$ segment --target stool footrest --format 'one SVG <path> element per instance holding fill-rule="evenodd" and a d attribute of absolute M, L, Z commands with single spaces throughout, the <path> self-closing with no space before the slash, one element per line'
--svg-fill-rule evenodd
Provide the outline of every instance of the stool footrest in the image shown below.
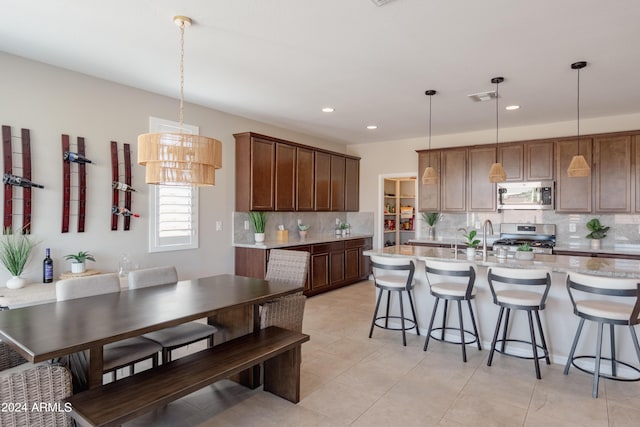
<path fill-rule="evenodd" d="M 542 354 L 536 351 L 536 355 L 529 356 L 525 356 L 507 352 L 508 351 L 502 351 L 498 346 L 503 343 L 516 342 L 529 345 L 528 346 L 527 350 L 531 350 L 532 343 L 530 341 L 515 339 L 507 339 L 503 340 L 498 338 L 495 345 L 494 351 L 507 356 L 530 360 L 537 359 L 539 360 L 548 357 L 548 353 L 541 344 L 536 344 L 537 349 L 541 350 Z"/>
<path fill-rule="evenodd" d="M 374 325 L 380 328 L 390 330 L 402 330 L 402 327 L 394 327 L 386 326 L 378 324 L 378 320 L 399 319 L 403 318 L 400 316 L 381 316 L 374 319 Z M 409 323 L 409 325 L 405 325 L 405 329 L 403 330 L 417 329 L 416 322 L 412 319 L 404 317 L 404 321 Z"/>
<path fill-rule="evenodd" d="M 631 378 L 608 374 L 602 372 L 603 367 L 604 368 L 612 366 L 610 363 L 606 364 L 601 363 L 600 370 L 598 374 L 599 377 L 617 381 L 630 382 L 640 381 L 640 368 L 637 367 L 625 362 L 615 359 L 615 364 L 624 366 L 637 373 L 637 377 L 631 377 Z M 571 364 L 577 369 L 588 374 L 592 375 L 596 374 L 593 369 L 588 369 L 577 364 L 575 360 L 582 359 L 586 359 L 595 360 L 597 356 L 587 355 L 581 355 L 579 356 L 574 356 L 571 361 Z M 600 362 L 605 361 L 611 362 L 611 358 L 601 357 Z"/>
<path fill-rule="evenodd" d="M 451 331 L 455 332 L 455 335 L 458 339 L 460 336 L 460 329 L 457 327 L 440 327 L 438 328 L 432 328 L 430 336 L 432 340 L 433 339 L 440 342 L 444 342 L 458 345 L 463 344 L 459 339 L 457 340 L 442 339 L 438 337 L 434 336 L 434 332 L 439 331 Z M 465 339 L 464 344 L 467 345 L 472 344 L 478 342 L 478 338 L 476 337 L 474 332 L 468 330 L 464 330 L 465 337 L 470 336 L 473 338 L 467 342 Z"/>

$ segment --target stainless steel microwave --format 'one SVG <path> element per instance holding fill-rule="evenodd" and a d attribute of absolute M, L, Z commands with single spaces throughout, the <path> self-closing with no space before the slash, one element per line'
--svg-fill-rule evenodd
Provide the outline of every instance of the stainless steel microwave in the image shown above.
<path fill-rule="evenodd" d="M 554 181 L 538 181 L 534 182 L 506 182 L 497 184 L 498 200 L 498 209 L 501 210 L 511 209 L 550 210 L 554 209 L 555 189 L 555 185 Z"/>

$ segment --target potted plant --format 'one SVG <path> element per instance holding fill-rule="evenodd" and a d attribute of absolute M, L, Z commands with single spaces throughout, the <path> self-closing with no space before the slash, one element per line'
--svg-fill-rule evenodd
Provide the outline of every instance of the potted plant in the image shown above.
<path fill-rule="evenodd" d="M 517 259 L 524 260 L 533 260 L 534 258 L 533 248 L 527 243 L 524 243 L 518 246 L 518 247 L 515 255 Z"/>
<path fill-rule="evenodd" d="M 340 226 L 340 228 L 342 236 L 346 236 L 346 235 L 350 234 L 350 225 L 347 223 L 342 223 Z"/>
<path fill-rule="evenodd" d="M 424 212 L 423 214 L 423 218 L 428 225 L 429 227 L 429 239 L 431 240 L 435 240 L 435 226 L 436 222 L 440 219 L 440 213 L 436 212 Z"/>
<path fill-rule="evenodd" d="M 602 225 L 598 218 L 594 218 L 586 223 L 586 227 L 591 232 L 585 237 L 591 240 L 591 247 L 594 251 L 600 249 L 600 240 L 606 237 L 607 232 L 609 231 L 610 227 Z"/>
<path fill-rule="evenodd" d="M 302 224 L 304 223 L 300 223 L 297 225 L 299 232 L 299 234 L 301 238 L 306 238 L 307 236 L 308 230 L 310 227 L 310 225 Z"/>
<path fill-rule="evenodd" d="M 260 243 L 264 242 L 265 238 L 265 230 L 267 218 L 266 212 L 260 211 L 251 211 L 248 213 L 254 232 L 254 238 L 256 243 Z"/>
<path fill-rule="evenodd" d="M 5 233 L 0 243 L 0 260 L 7 271 L 11 274 L 12 278 L 7 281 L 6 287 L 12 289 L 22 288 L 26 284 L 26 280 L 20 277 L 24 270 L 25 265 L 29 261 L 32 250 L 36 245 L 26 234 L 12 234 L 6 229 Z"/>
<path fill-rule="evenodd" d="M 475 238 L 478 232 L 474 229 L 469 232 L 464 228 L 460 228 L 459 231 L 461 231 L 463 235 L 466 239 L 467 251 L 467 257 L 472 259 L 475 255 L 476 250 L 481 241 Z"/>
<path fill-rule="evenodd" d="M 65 255 L 65 260 L 74 260 L 71 264 L 71 272 L 75 274 L 84 273 L 86 269 L 85 264 L 87 260 L 92 261 L 96 261 L 93 255 L 86 251 L 81 251 L 76 254 L 71 254 Z"/>

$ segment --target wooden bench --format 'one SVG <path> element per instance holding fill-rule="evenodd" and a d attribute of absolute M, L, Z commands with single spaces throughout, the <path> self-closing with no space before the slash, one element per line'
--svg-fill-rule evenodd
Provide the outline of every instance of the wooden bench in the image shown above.
<path fill-rule="evenodd" d="M 81 425 L 100 426 L 118 425 L 171 402 L 222 379 L 224 379 L 264 362 L 264 390 L 268 391 L 295 403 L 300 401 L 300 380 L 301 344 L 309 340 L 308 335 L 272 326 L 252 334 L 246 335 L 117 381 L 82 392 L 67 399 L 72 406 L 71 416 Z"/>

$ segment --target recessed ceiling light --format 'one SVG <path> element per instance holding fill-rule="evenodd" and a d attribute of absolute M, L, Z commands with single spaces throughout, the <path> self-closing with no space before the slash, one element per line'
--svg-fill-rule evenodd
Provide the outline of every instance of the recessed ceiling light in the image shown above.
<path fill-rule="evenodd" d="M 322 112 L 329 113 L 334 112 L 335 110 L 334 108 L 330 107 L 324 107 L 323 109 L 322 107 Z"/>
<path fill-rule="evenodd" d="M 367 129 L 372 130 L 374 130 L 378 128 L 377 125 L 369 125 L 368 124 Z"/>
<path fill-rule="evenodd" d="M 520 108 L 520 106 L 518 105 L 508 105 L 510 106 L 506 106 L 505 109 L 510 111 L 512 110 L 516 110 Z"/>

